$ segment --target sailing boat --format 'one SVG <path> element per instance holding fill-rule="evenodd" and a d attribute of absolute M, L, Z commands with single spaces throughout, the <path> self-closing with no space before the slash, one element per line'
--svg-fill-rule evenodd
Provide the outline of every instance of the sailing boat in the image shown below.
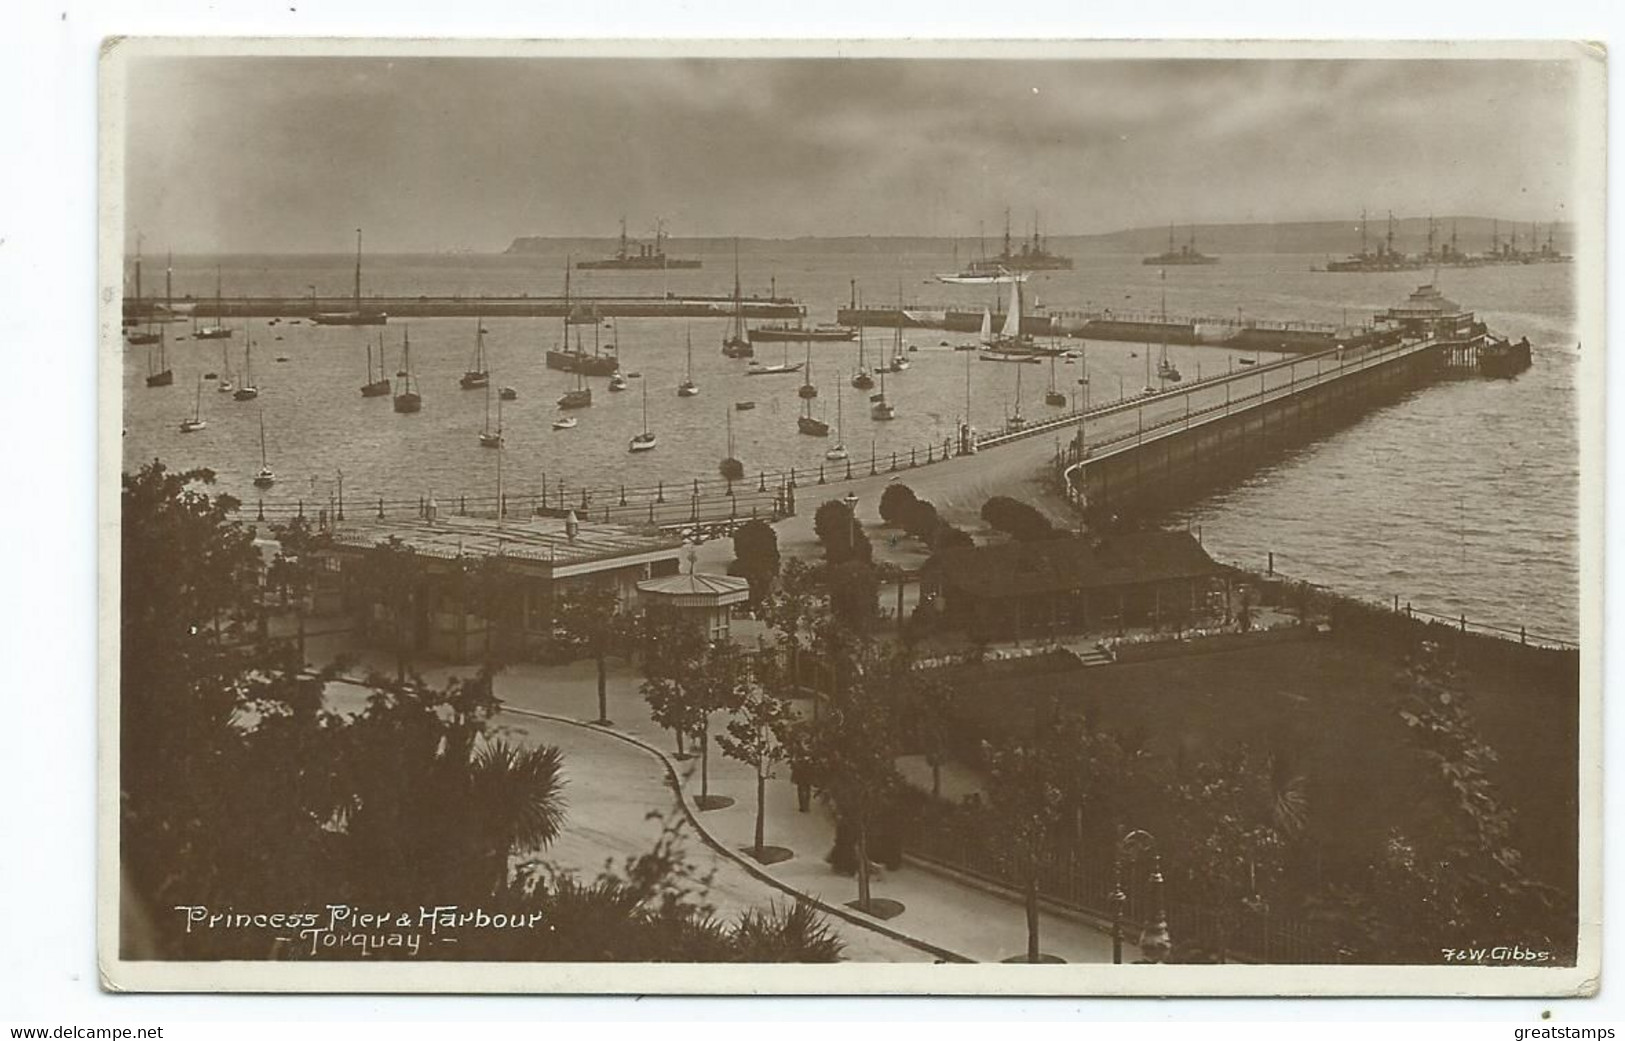
<path fill-rule="evenodd" d="M 470 366 L 459 380 L 462 389 L 472 389 L 489 386 L 490 377 L 483 344 L 484 329 L 482 321 L 477 318 L 475 354 Z"/>
<path fill-rule="evenodd" d="M 403 345 L 401 382 L 393 398 L 393 410 L 398 413 L 415 413 L 421 410 L 422 398 L 416 387 L 410 361 L 409 328 L 403 330 Z"/>
<path fill-rule="evenodd" d="M 479 436 L 479 443 L 482 447 L 491 448 L 500 448 L 503 444 L 501 400 L 498 401 L 497 418 L 497 425 L 494 432 L 491 427 L 491 393 L 488 381 L 485 387 L 485 428 Z"/>
<path fill-rule="evenodd" d="M 738 242 L 735 238 L 734 248 L 735 259 L 734 313 L 729 333 L 723 340 L 722 349 L 723 355 L 730 358 L 754 358 L 754 348 L 750 342 L 746 328 L 739 269 Z"/>
<path fill-rule="evenodd" d="M 786 342 L 783 362 L 775 364 L 766 364 L 753 360 L 749 363 L 746 374 L 753 376 L 776 374 L 792 374 L 802 369 L 801 363 L 789 363 L 788 358 L 788 343 Z"/>
<path fill-rule="evenodd" d="M 267 460 L 263 409 L 260 414 L 260 428 L 261 466 L 253 481 L 254 486 L 261 488 L 270 488 L 275 482 L 275 473 L 269 466 Z"/>
<path fill-rule="evenodd" d="M 624 391 L 629 386 L 627 378 L 618 368 L 612 375 L 608 384 L 608 390 L 612 392 Z M 618 347 L 618 325 L 611 319 L 614 341 L 606 348 L 616 359 L 620 357 Z"/>
<path fill-rule="evenodd" d="M 719 463 L 719 471 L 724 479 L 730 482 L 743 479 L 745 474 L 743 463 L 734 456 L 734 441 L 732 431 L 732 410 L 725 413 L 727 434 L 727 456 Z"/>
<path fill-rule="evenodd" d="M 384 373 L 384 346 L 381 332 L 379 342 L 377 376 L 375 380 L 374 374 L 372 348 L 370 342 L 367 345 L 367 382 L 361 386 L 360 392 L 363 397 L 378 397 L 387 396 L 392 388 L 391 380 Z"/>
<path fill-rule="evenodd" d="M 883 367 L 880 371 L 880 388 L 878 393 L 871 396 L 871 405 L 870 410 L 871 418 L 877 420 L 890 420 L 896 417 L 896 408 L 886 399 L 885 390 L 885 375 L 887 370 Z"/>
<path fill-rule="evenodd" d="M 180 432 L 185 433 L 194 432 L 205 428 L 207 424 L 201 417 L 201 394 L 203 379 L 201 375 L 198 380 L 195 396 L 194 415 L 189 419 L 183 420 L 180 424 Z"/>
<path fill-rule="evenodd" d="M 1006 432 L 1013 432 L 1021 430 L 1026 426 L 1026 421 L 1022 413 L 1021 405 L 1022 399 L 1022 383 L 1021 379 L 1022 369 L 1016 368 L 1015 406 L 1013 412 L 1007 415 L 1005 426 Z"/>
<path fill-rule="evenodd" d="M 258 395 L 258 389 L 253 375 L 251 350 L 253 345 L 251 336 L 245 327 L 245 365 L 242 379 L 233 394 L 234 400 L 241 401 L 254 400 Z"/>
<path fill-rule="evenodd" d="M 1161 350 L 1158 366 L 1158 377 L 1164 381 L 1177 382 L 1181 380 L 1182 376 L 1178 369 L 1168 358 L 1167 326 L 1165 270 L 1158 272 L 1162 282 L 1161 319 L 1160 323 L 1162 335 Z"/>
<path fill-rule="evenodd" d="M 811 345 L 809 340 L 807 348 L 804 377 L 804 382 L 798 389 L 798 395 L 803 399 L 812 399 L 818 397 L 818 390 L 811 380 Z"/>
<path fill-rule="evenodd" d="M 901 285 L 899 281 L 898 323 L 896 327 L 892 352 L 888 367 L 892 373 L 899 373 L 907 369 L 910 363 L 906 355 L 906 347 L 903 337 L 903 303 Z"/>
<path fill-rule="evenodd" d="M 361 279 L 362 229 L 356 228 L 357 241 L 356 260 L 354 272 L 353 309 L 345 312 L 313 313 L 312 320 L 315 324 L 330 325 L 382 325 L 387 323 L 387 313 L 377 310 L 363 310 L 361 303 Z"/>
<path fill-rule="evenodd" d="M 643 429 L 641 433 L 633 436 L 629 442 L 629 452 L 635 452 L 653 450 L 657 444 L 657 437 L 648 429 L 647 398 L 647 384 L 646 380 L 643 384 Z"/>
<path fill-rule="evenodd" d="M 868 389 L 874 387 L 874 380 L 866 364 L 865 353 L 865 327 L 860 323 L 858 331 L 858 367 L 850 382 L 853 387 L 859 389 Z"/>
<path fill-rule="evenodd" d="M 223 393 L 231 393 L 235 388 L 229 364 L 229 357 L 226 345 L 222 343 L 222 370 L 217 386 L 217 391 Z"/>
<path fill-rule="evenodd" d="M 217 264 L 217 286 L 214 324 L 193 329 L 193 338 L 201 340 L 224 339 L 232 338 L 233 330 L 221 323 L 222 315 L 221 272 Z"/>
<path fill-rule="evenodd" d="M 161 326 L 157 339 L 158 343 L 157 365 L 155 369 L 150 348 L 148 354 L 148 365 L 149 373 L 146 379 L 146 386 L 151 387 L 170 386 L 173 382 L 173 372 L 167 360 L 165 336 Z"/>
<path fill-rule="evenodd" d="M 134 306 L 131 310 L 131 315 L 125 319 L 125 325 L 133 325 L 135 315 L 146 310 L 142 302 L 142 257 L 140 243 L 141 236 L 137 235 L 137 251 L 134 268 L 135 284 L 135 293 Z M 160 336 L 152 330 L 151 312 L 147 311 L 146 330 L 138 332 L 130 329 L 126 334 L 128 344 L 139 346 L 148 346 L 159 342 Z"/>
<path fill-rule="evenodd" d="M 994 344 L 991 309 L 984 307 L 979 336 L 980 343 L 990 347 Z"/>
<path fill-rule="evenodd" d="M 686 348 L 686 363 L 685 378 L 678 386 L 677 391 L 678 397 L 690 397 L 695 396 L 700 392 L 692 377 L 692 345 L 691 330 L 685 328 Z"/>
<path fill-rule="evenodd" d="M 829 432 L 829 426 L 827 422 L 814 418 L 811 411 L 813 398 L 803 396 L 803 413 L 797 419 L 798 431 L 802 434 L 813 436 L 827 436 Z"/>
<path fill-rule="evenodd" d="M 841 394 L 837 390 L 837 413 L 836 444 L 826 451 L 825 458 L 831 461 L 840 461 L 848 458 L 848 452 L 844 445 L 842 434 L 844 415 L 844 411 Z M 837 372 L 836 381 L 838 387 L 839 376 Z"/>
<path fill-rule="evenodd" d="M 1055 362 L 1055 355 L 1051 355 L 1051 363 L 1049 387 L 1046 393 L 1045 400 L 1046 404 L 1053 407 L 1065 407 L 1068 402 L 1067 395 L 1059 390 L 1056 383 Z M 1018 379 L 1021 371 L 1018 369 Z"/>

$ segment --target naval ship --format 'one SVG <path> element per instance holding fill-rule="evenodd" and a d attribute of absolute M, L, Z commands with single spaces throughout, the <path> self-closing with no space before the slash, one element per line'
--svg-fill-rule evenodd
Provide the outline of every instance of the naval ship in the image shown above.
<path fill-rule="evenodd" d="M 664 248 L 666 238 L 662 223 L 657 220 L 654 244 L 632 242 L 627 236 L 625 217 L 620 220 L 619 247 L 613 257 L 596 260 L 584 260 L 577 263 L 576 268 L 586 270 L 610 270 L 649 271 L 673 269 L 698 269 L 702 267 L 701 260 L 671 258 L 666 255 Z"/>

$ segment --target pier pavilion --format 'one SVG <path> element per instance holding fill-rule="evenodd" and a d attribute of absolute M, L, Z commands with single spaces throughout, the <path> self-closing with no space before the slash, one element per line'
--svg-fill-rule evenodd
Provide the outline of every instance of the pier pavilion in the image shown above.
<path fill-rule="evenodd" d="M 622 526 L 579 522 L 573 513 L 563 518 L 536 516 L 503 519 L 445 514 L 431 504 L 416 518 L 345 521 L 328 530 L 318 554 L 323 563 L 317 589 L 318 606 L 353 614 L 361 637 L 376 640 L 408 628 L 412 649 L 451 661 L 468 661 L 484 652 L 487 625 L 505 652 L 522 654 L 545 649 L 555 637 L 556 601 L 573 589 L 594 587 L 613 590 L 624 606 L 636 601 L 640 581 L 677 574 L 683 543 L 679 537 Z M 368 563 L 393 545 L 409 550 L 414 567 L 400 580 L 406 591 L 391 604 L 382 602 L 376 584 L 364 578 Z M 490 559 L 500 562 L 498 591 L 480 588 L 479 571 Z M 495 611 L 485 605 L 494 596 L 503 606 Z M 481 617 L 482 606 L 495 618 Z"/>
<path fill-rule="evenodd" d="M 970 636 L 986 639 L 1017 638 L 1063 632 L 1119 631 L 1127 627 L 1189 625 L 1211 613 L 1224 615 L 1227 595 L 1215 609 L 1213 593 L 1225 589 L 1224 571 L 1188 532 L 1143 531 L 1095 538 L 1072 537 L 952 550 L 936 555 L 924 566 L 922 592 L 939 597 L 945 625 L 963 628 Z"/>

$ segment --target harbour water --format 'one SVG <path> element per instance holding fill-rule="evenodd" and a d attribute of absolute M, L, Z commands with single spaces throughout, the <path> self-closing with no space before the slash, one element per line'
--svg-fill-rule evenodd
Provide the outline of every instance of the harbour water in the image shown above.
<path fill-rule="evenodd" d="M 1279 571 L 1354 595 L 1412 603 L 1417 609 L 1574 640 L 1578 631 L 1576 357 L 1572 272 L 1568 264 L 1445 270 L 1442 290 L 1505 335 L 1531 339 L 1535 367 L 1513 381 L 1456 380 L 1425 388 L 1197 503 L 1170 521 L 1197 529 L 1213 556 L 1259 569 L 1272 551 Z M 258 401 L 237 402 L 204 382 L 201 432 L 180 434 L 201 373 L 243 370 L 245 330 L 226 341 L 193 341 L 188 324 L 169 325 L 173 387 L 146 388 L 147 348 L 124 346 L 125 465 L 160 457 L 170 466 L 214 468 L 219 486 L 251 503 L 327 502 L 342 471 L 346 501 L 494 494 L 497 455 L 476 443 L 485 421 L 485 394 L 457 387 L 474 347 L 474 319 L 420 319 L 410 322 L 413 368 L 425 401 L 420 414 L 396 415 L 384 398 L 362 399 L 367 345 L 383 337 L 388 374 L 399 369 L 404 322 L 379 328 L 250 323 Z M 511 384 L 519 398 L 503 406 L 505 488 L 533 495 L 546 482 L 641 485 L 715 476 L 732 422 L 734 450 L 748 472 L 791 465 L 815 467 L 833 440 L 798 434 L 800 375 L 747 377 L 744 364 L 719 354 L 728 320 L 623 319 L 595 330 L 603 342 L 618 341 L 623 370 L 642 374 L 621 394 L 593 379 L 594 402 L 572 430 L 554 431 L 555 401 L 574 377 L 544 368 L 541 353 L 561 339 L 557 320 L 487 318 L 485 341 L 494 388 Z M 945 441 L 967 412 L 978 429 L 998 429 L 1017 402 L 1029 420 L 1045 415 L 1051 366 L 991 364 L 950 347 L 971 338 L 933 330 L 908 330 L 910 369 L 885 380 L 897 419 L 872 421 L 866 392 L 849 387 L 858 344 L 812 345 L 813 414 L 834 424 L 842 395 L 845 443 L 855 458 Z M 944 239 L 742 241 L 740 259 L 745 295 L 789 294 L 808 304 L 808 322 L 829 321 L 853 291 L 872 304 L 983 306 L 993 288 L 936 284 L 932 274 L 955 268 L 954 245 Z M 1403 299 L 1429 273 L 1333 274 L 1310 272 L 1322 254 L 1226 255 L 1218 265 L 1167 268 L 1168 313 L 1354 324 Z M 566 246 L 555 255 L 369 256 L 363 278 L 368 295 L 560 293 Z M 217 267 L 226 293 L 344 296 L 354 258 L 334 256 L 177 256 L 174 295 L 213 296 Z M 1077 256 L 1075 270 L 1034 273 L 1025 293 L 1053 309 L 1158 310 L 1164 285 L 1137 254 L 1089 254 L 1058 238 L 1052 248 Z M 572 271 L 573 293 L 729 293 L 733 282 L 733 244 L 714 241 L 673 247 L 704 259 L 703 269 L 651 273 Z M 1074 402 L 1096 404 L 1140 391 L 1154 345 L 1089 341 L 1085 389 L 1082 363 L 1054 365 L 1054 381 Z M 1217 347 L 1170 347 L 1169 356 L 1188 378 L 1237 365 L 1241 356 Z M 658 450 L 630 456 L 626 441 L 641 429 L 643 382 Z M 261 413 L 276 486 L 255 490 Z M 757 344 L 762 362 L 806 361 L 802 345 Z M 892 329 L 867 332 L 867 364 L 877 366 L 893 347 Z M 684 335 L 691 332 L 697 397 L 676 397 L 685 370 Z M 163 259 L 146 256 L 142 293 L 163 295 Z M 569 246 L 576 257 L 607 255 L 606 243 Z M 595 328 L 579 327 L 590 350 Z"/>

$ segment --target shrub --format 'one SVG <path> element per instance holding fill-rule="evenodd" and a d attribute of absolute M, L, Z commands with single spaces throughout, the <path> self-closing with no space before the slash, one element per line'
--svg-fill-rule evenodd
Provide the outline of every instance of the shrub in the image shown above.
<path fill-rule="evenodd" d="M 872 547 L 866 534 L 848 506 L 839 500 L 828 500 L 816 510 L 813 529 L 825 551 L 826 560 L 833 564 L 854 560 L 866 562 L 872 559 Z"/>
<path fill-rule="evenodd" d="M 1028 504 L 1006 496 L 996 496 L 987 500 L 980 512 L 985 522 L 995 529 L 1006 532 L 1019 541 L 1034 541 L 1056 537 L 1057 531 L 1040 511 Z"/>
<path fill-rule="evenodd" d="M 933 504 L 927 500 L 914 499 L 900 510 L 898 522 L 908 534 L 929 542 L 942 522 Z"/>
<path fill-rule="evenodd" d="M 894 482 L 886 486 L 879 501 L 878 511 L 883 521 L 888 524 L 907 527 L 903 519 L 908 508 L 918 501 L 914 493 L 907 485 Z"/>

